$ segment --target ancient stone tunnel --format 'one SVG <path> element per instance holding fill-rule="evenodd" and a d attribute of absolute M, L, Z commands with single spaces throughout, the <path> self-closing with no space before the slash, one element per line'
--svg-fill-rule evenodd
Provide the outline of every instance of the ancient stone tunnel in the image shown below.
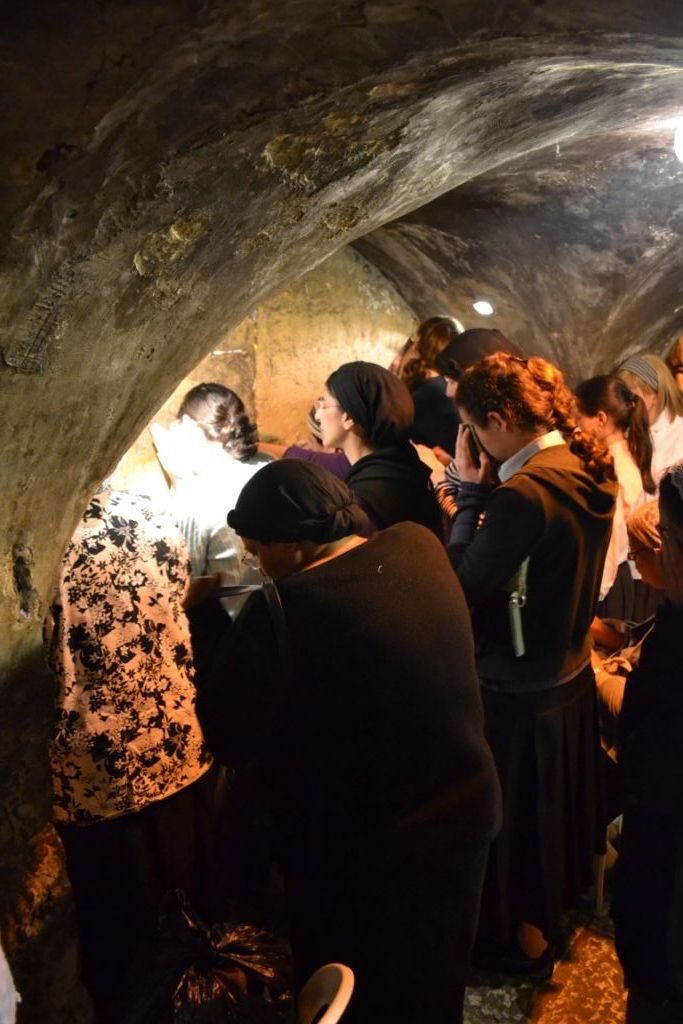
<path fill-rule="evenodd" d="M 623 353 L 665 349 L 683 326 L 678 248 L 683 222 L 683 168 L 672 151 L 673 129 L 683 110 L 683 20 L 677 0 L 605 0 L 567 4 L 557 0 L 432 0 L 341 0 L 321 5 L 311 0 L 181 0 L 132 2 L 31 0 L 7 5 L 2 24 L 3 109 L 0 361 L 2 562 L 0 566 L 3 728 L 0 737 L 0 848 L 3 934 L 25 994 L 25 1021 L 77 1020 L 79 999 L 70 943 L 63 942 L 69 904 L 47 823 L 50 797 L 45 750 L 53 695 L 41 656 L 41 623 L 61 553 L 88 495 L 183 376 L 249 311 L 349 242 L 387 278 L 418 318 L 446 310 L 475 327 L 472 300 L 483 295 L 493 303 L 500 325 L 525 348 L 559 359 L 574 378 L 610 367 Z"/>

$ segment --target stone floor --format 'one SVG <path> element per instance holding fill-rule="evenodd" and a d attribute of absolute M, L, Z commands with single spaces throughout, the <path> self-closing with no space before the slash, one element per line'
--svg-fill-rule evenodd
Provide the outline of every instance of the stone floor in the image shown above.
<path fill-rule="evenodd" d="M 566 957 L 557 963 L 551 981 L 534 984 L 530 982 L 511 984 L 509 979 L 481 975 L 474 977 L 467 991 L 464 1024 L 623 1024 L 625 1009 L 625 993 L 623 989 L 621 970 L 614 950 L 611 921 L 605 916 L 587 912 L 580 915 L 572 922 L 571 939 Z"/>

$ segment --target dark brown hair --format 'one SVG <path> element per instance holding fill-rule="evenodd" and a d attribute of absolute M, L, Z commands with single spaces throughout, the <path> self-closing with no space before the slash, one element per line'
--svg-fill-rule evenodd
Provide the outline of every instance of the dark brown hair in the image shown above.
<path fill-rule="evenodd" d="M 258 437 L 257 428 L 246 415 L 243 403 L 237 394 L 225 386 L 218 383 L 203 383 L 189 390 L 182 402 L 178 414 L 178 419 L 185 415 L 195 420 L 210 441 L 219 441 L 224 450 L 235 459 L 246 462 L 256 454 Z"/>
<path fill-rule="evenodd" d="M 495 353 L 466 370 L 459 383 L 456 398 L 457 405 L 464 408 L 477 426 L 486 427 L 490 413 L 497 413 L 515 427 L 523 431 L 541 434 L 556 429 L 562 434 L 570 449 L 581 461 L 585 469 L 599 482 L 616 479 L 612 460 L 605 446 L 579 428 L 574 415 L 575 399 L 558 367 L 539 357 L 524 358 L 504 353 Z"/>
<path fill-rule="evenodd" d="M 596 416 L 601 410 L 611 417 L 616 428 L 626 433 L 628 447 L 640 472 L 644 488 L 649 494 L 655 494 L 656 488 L 651 472 L 652 446 L 647 408 L 642 398 L 630 389 L 624 380 L 614 375 L 600 375 L 583 382 L 575 391 L 580 411 L 587 416 Z"/>
<path fill-rule="evenodd" d="M 438 316 L 427 319 L 419 325 L 415 344 L 417 355 L 405 362 L 399 375 L 411 392 L 427 380 L 427 371 L 436 369 L 435 361 L 440 352 L 452 341 L 459 336 L 459 332 L 453 320 L 448 317 Z"/>

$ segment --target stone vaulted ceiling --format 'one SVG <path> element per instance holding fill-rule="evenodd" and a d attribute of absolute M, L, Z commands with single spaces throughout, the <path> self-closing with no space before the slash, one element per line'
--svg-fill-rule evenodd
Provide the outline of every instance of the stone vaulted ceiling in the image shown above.
<path fill-rule="evenodd" d="M 497 307 L 498 321 L 527 348 L 562 359 L 574 376 L 609 367 L 622 352 L 663 345 L 683 327 L 678 268 L 683 170 L 671 153 L 672 121 L 683 112 L 683 14 L 678 0 L 432 0 L 428 5 L 407 0 L 213 0 L 7 0 L 1 16 L 2 142 L 0 149 L 0 465 L 2 698 L 6 714 L 32 727 L 4 732 L 0 747 L 0 779 L 23 814 L 0 818 L 0 854 L 9 867 L 0 910 L 5 915 L 16 902 L 31 840 L 45 818 L 48 800 L 21 796 L 46 790 L 43 725 L 49 714 L 49 689 L 38 669 L 41 619 L 62 549 L 88 494 L 182 376 L 250 309 L 350 241 L 394 282 L 420 316 L 449 309 L 472 326 L 471 301 L 482 294 Z"/>

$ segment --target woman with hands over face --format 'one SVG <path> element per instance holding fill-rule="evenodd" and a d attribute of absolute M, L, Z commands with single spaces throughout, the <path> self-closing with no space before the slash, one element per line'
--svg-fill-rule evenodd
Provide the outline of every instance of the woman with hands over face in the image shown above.
<path fill-rule="evenodd" d="M 616 489 L 613 466 L 604 447 L 578 429 L 572 415 L 573 398 L 558 369 L 544 360 L 496 353 L 469 368 L 459 381 L 456 402 L 462 423 L 456 447 L 456 464 L 462 481 L 449 551 L 472 612 L 488 739 L 494 752 L 504 795 L 504 826 L 491 851 L 480 922 L 479 957 L 481 965 L 514 972 L 547 974 L 552 970 L 553 946 L 560 941 L 560 917 L 592 880 L 592 857 L 596 851 L 599 792 L 596 779 L 599 752 L 589 634 L 611 527 Z M 499 483 L 493 487 L 495 462 Z"/>

